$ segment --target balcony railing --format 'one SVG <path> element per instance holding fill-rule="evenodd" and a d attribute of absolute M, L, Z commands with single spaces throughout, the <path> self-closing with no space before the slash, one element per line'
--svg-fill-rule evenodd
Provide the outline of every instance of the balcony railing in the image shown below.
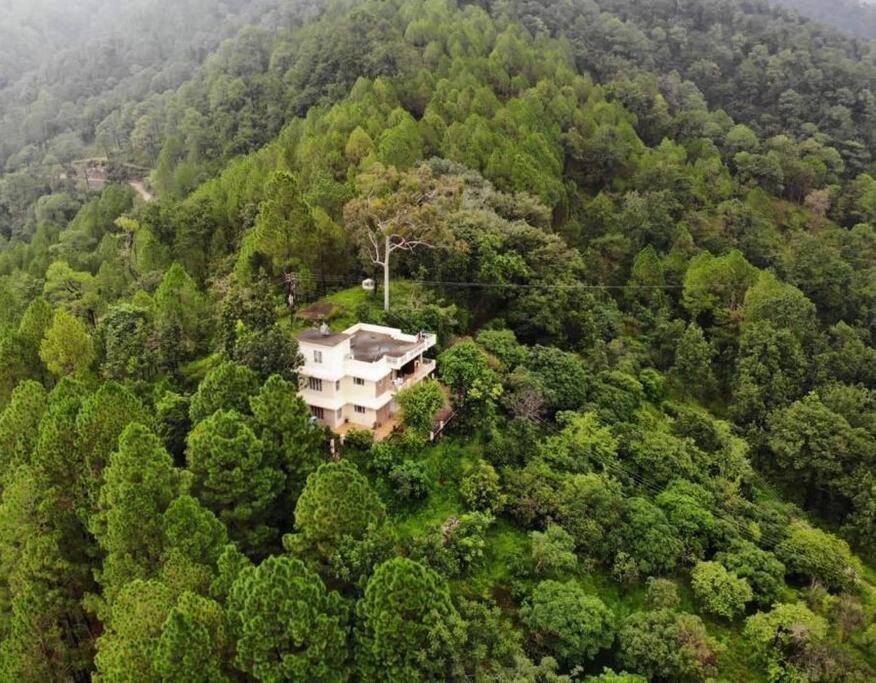
<path fill-rule="evenodd" d="M 424 339 L 414 347 L 401 356 L 394 357 L 390 356 L 386 356 L 387 364 L 394 369 L 399 369 L 425 351 L 434 346 L 437 342 L 437 335 L 429 333 L 427 333 Z"/>
<path fill-rule="evenodd" d="M 434 370 L 436 362 L 432 359 L 423 359 L 420 365 L 414 373 L 404 378 L 397 378 L 393 383 L 393 389 L 397 392 L 407 388 L 421 381 Z"/>

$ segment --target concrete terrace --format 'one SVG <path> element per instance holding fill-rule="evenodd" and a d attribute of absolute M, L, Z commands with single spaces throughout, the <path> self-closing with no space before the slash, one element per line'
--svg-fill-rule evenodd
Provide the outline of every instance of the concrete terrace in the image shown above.
<path fill-rule="evenodd" d="M 375 331 L 362 326 L 355 326 L 363 328 L 350 330 L 340 333 L 334 333 L 324 334 L 318 330 L 308 330 L 299 334 L 297 339 L 308 343 L 331 348 L 350 340 L 350 351 L 354 360 L 367 363 L 373 363 L 385 357 L 394 358 L 399 358 L 423 345 L 426 339 L 419 340 L 401 339 L 386 333 Z"/>
<path fill-rule="evenodd" d="M 397 339 L 387 334 L 364 330 L 359 330 L 353 334 L 350 344 L 354 359 L 363 362 L 374 362 L 385 356 L 396 358 L 419 346 L 422 342 L 409 342 Z"/>

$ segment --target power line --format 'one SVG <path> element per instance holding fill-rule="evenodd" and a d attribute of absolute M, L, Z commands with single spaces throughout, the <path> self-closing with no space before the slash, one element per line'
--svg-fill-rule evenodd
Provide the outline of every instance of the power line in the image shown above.
<path fill-rule="evenodd" d="M 666 290 L 683 290 L 686 285 L 680 284 L 641 285 L 625 284 L 590 284 L 581 282 L 565 283 L 532 282 L 528 283 L 436 280 L 405 278 L 399 278 L 404 283 L 455 288 L 488 289 L 560 290 Z M 318 277 L 312 274 L 301 273 L 300 280 L 318 284 L 328 283 L 356 285 L 368 278 L 361 278 L 337 276 Z M 798 280 L 785 283 L 794 286 L 809 284 L 823 284 L 824 280 Z"/>
<path fill-rule="evenodd" d="M 672 290 L 684 289 L 683 285 L 666 284 L 662 285 L 626 285 L 574 283 L 548 283 L 544 282 L 516 283 L 434 280 L 404 278 L 403 282 L 422 285 L 463 288 L 505 289 L 548 290 Z M 353 285 L 361 283 L 364 278 L 332 277 L 320 277 L 310 274 L 301 274 L 299 279 L 315 283 L 349 284 Z"/>

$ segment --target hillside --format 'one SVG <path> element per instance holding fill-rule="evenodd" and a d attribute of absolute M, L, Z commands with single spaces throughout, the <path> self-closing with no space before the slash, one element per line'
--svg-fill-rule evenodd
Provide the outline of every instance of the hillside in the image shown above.
<path fill-rule="evenodd" d="M 876 70 L 872 46 L 760 2 L 367 0 L 237 6 L 234 22 L 215 24 L 208 47 L 166 87 L 115 91 L 106 81 L 94 95 L 108 107 L 76 132 L 86 153 L 148 169 L 148 202 L 117 174 L 98 192 L 46 176 L 43 153 L 56 137 L 10 143 L 0 202 L 0 679 L 23 681 L 625 681 L 871 681 L 876 675 L 876 184 L 873 165 Z M 400 392 L 402 428 L 380 443 L 356 429 L 341 443 L 296 395 L 302 362 L 295 335 L 312 325 L 319 310 L 335 332 L 361 321 L 438 334 L 436 378 Z M 448 399 L 455 414 L 439 440 L 429 439 L 433 417 Z M 392 276 L 388 311 L 383 306 L 384 259 Z M 32 50 L 16 47 L 20 64 L 36 63 Z M 289 273 L 296 276 L 292 309 L 286 302 Z"/>
<path fill-rule="evenodd" d="M 787 6 L 803 15 L 832 25 L 844 31 L 870 39 L 876 38 L 876 9 L 872 0 L 835 0 L 827 3 L 822 0 L 778 0 L 779 4 Z"/>

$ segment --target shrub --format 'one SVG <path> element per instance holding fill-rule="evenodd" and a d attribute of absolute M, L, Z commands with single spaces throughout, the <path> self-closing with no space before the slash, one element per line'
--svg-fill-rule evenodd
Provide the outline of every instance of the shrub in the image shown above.
<path fill-rule="evenodd" d="M 699 562 L 691 572 L 691 583 L 694 594 L 706 611 L 729 619 L 745 610 L 745 604 L 753 599 L 753 592 L 747 581 L 728 571 L 724 566 L 717 562 Z"/>

